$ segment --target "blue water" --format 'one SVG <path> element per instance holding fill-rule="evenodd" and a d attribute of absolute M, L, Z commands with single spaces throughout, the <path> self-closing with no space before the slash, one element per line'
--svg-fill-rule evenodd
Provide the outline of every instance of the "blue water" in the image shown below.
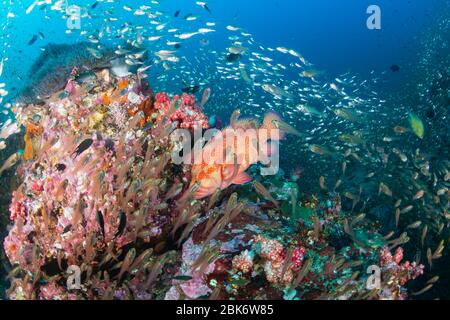
<path fill-rule="evenodd" d="M 414 67 L 417 50 L 415 41 L 426 26 L 433 22 L 433 18 L 445 0 L 416 1 L 406 0 L 395 0 L 359 1 L 351 0 L 335 1 L 331 0 L 305 1 L 294 0 L 222 1 L 216 0 L 208 3 L 213 14 L 209 14 L 191 1 L 163 0 L 157 9 L 169 13 L 181 10 L 180 17 L 171 22 L 183 26 L 192 25 L 181 18 L 189 12 L 200 16 L 199 21 L 211 20 L 224 25 L 235 23 L 254 35 L 259 42 L 269 46 L 288 46 L 299 51 L 319 68 L 327 71 L 332 77 L 349 71 L 366 76 L 373 70 L 377 73 L 386 72 L 391 64 L 398 64 L 404 66 L 405 72 L 388 80 L 396 84 L 406 79 L 408 70 Z M 10 19 L 1 37 L 4 41 L 2 55 L 10 58 L 9 63 L 5 64 L 3 79 L 11 89 L 18 85 L 16 76 L 24 77 L 32 61 L 39 53 L 38 48 L 49 42 L 66 43 L 75 42 L 84 38 L 78 33 L 66 34 L 66 21 L 60 12 L 53 11 L 48 8 L 42 10 L 37 7 L 27 16 L 24 12 L 33 1 L 27 0 L 9 4 L 6 0 L 0 9 L 2 25 L 6 24 L 6 13 L 11 10 L 17 17 Z M 96 30 L 103 26 L 105 17 L 102 13 L 105 8 L 116 8 L 117 15 L 112 15 L 119 20 L 113 23 L 118 26 L 126 22 L 137 25 L 148 23 L 147 18 L 134 16 L 121 9 L 126 4 L 135 9 L 146 1 L 116 1 L 112 3 L 101 3 L 94 9 L 88 8 L 96 1 L 70 1 L 69 4 L 75 4 L 89 9 L 92 19 L 84 18 L 81 25 L 84 30 Z M 366 10 L 370 4 L 378 4 L 382 11 L 382 30 L 369 30 L 366 26 L 367 15 Z M 223 28 L 217 28 L 218 32 L 209 37 L 217 47 L 226 46 Z M 39 39 L 32 47 L 26 44 L 38 31 L 45 35 L 45 39 Z"/>
<path fill-rule="evenodd" d="M 399 63 L 407 61 L 414 45 L 413 41 L 427 23 L 432 20 L 433 7 L 443 2 L 438 0 L 426 1 L 413 1 L 403 0 L 361 1 L 349 0 L 337 1 L 329 0 L 311 1 L 300 1 L 296 0 L 286 1 L 263 0 L 256 3 L 252 1 L 225 1 L 217 1 L 221 11 L 225 13 L 225 17 L 230 17 L 236 11 L 239 23 L 247 26 L 260 41 L 269 45 L 288 45 L 299 50 L 307 57 L 314 60 L 315 64 L 331 73 L 337 74 L 350 71 L 366 75 L 373 70 L 380 72 L 385 71 L 392 63 Z M 382 11 L 382 30 L 369 30 L 366 26 L 367 15 L 366 10 L 368 6 L 374 4 L 379 5 Z"/>

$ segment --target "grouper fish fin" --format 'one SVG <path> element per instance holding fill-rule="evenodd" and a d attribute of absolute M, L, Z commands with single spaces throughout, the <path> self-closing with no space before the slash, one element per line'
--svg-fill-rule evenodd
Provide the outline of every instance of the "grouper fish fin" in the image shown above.
<path fill-rule="evenodd" d="M 232 181 L 232 184 L 240 185 L 252 181 L 252 177 L 244 171 L 237 174 Z"/>

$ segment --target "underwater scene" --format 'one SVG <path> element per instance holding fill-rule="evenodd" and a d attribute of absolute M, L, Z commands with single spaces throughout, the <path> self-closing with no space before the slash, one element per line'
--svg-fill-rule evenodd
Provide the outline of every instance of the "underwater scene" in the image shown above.
<path fill-rule="evenodd" d="M 450 121 L 450 0 L 117 0 L 0 0 L 0 300 L 450 300 Z"/>

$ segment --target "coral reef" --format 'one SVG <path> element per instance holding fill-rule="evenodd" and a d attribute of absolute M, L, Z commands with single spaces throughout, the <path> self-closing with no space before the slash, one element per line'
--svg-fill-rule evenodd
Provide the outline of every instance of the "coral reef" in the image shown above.
<path fill-rule="evenodd" d="M 0 186 L 0 243 L 3 243 L 3 239 L 7 236 L 7 226 L 9 225 L 10 221 L 8 213 L 11 202 L 13 191 L 20 185 L 20 181 L 15 174 L 17 164 L 11 168 L 3 172 L 1 176 L 2 182 Z M 23 148 L 24 144 L 23 135 L 15 134 L 6 139 L 6 148 L 0 152 L 0 162 L 4 163 L 9 157 L 17 151 L 17 148 Z M 4 293 L 7 286 L 6 279 L 7 274 L 6 271 L 8 269 L 7 260 L 4 250 L 0 250 L 0 299 L 4 299 Z"/>
<path fill-rule="evenodd" d="M 31 105 L 18 111 L 17 117 L 27 128 L 31 126 L 40 128 L 26 142 L 31 159 L 23 162 L 19 170 L 23 184 L 14 192 L 10 209 L 10 218 L 14 224 L 4 242 L 5 251 L 11 263 L 20 265 L 22 272 L 34 275 L 31 284 L 25 274 L 22 285 L 13 280 L 13 288 L 19 288 L 26 298 L 44 298 L 57 287 L 62 291 L 58 274 L 71 265 L 80 265 L 90 282 L 90 274 L 110 269 L 122 255 L 129 259 L 137 254 L 137 259 L 143 259 L 149 255 L 148 249 L 164 239 L 170 230 L 171 224 L 181 206 L 190 207 L 183 201 L 176 202 L 172 199 L 183 193 L 184 168 L 175 168 L 170 162 L 172 145 L 168 136 L 175 127 L 172 122 L 164 120 L 171 114 L 160 115 L 157 109 L 149 108 L 152 96 L 146 96 L 135 75 L 125 79 L 115 79 L 106 68 L 95 75 L 94 84 L 78 84 L 72 79 L 68 79 L 65 91 L 56 93 L 57 100 L 50 99 L 44 106 Z M 52 285 L 48 284 L 44 292 L 40 289 L 36 292 L 33 287 L 39 280 L 56 277 Z M 111 273 L 119 281 L 127 270 L 124 265 L 121 269 Z M 144 126 L 150 118 L 157 118 L 150 129 Z M 87 290 L 84 297 L 94 297 L 100 293 Z M 131 246 L 139 242 L 139 250 Z M 91 290 L 99 289 L 92 284 Z M 76 69 L 73 78 L 78 76 Z M 89 94 L 89 87 L 94 87 Z"/>
<path fill-rule="evenodd" d="M 172 99 L 180 106 L 178 108 L 169 118 L 171 122 L 178 122 L 178 127 L 185 129 L 205 129 L 209 128 L 208 119 L 204 114 L 197 112 L 197 108 L 195 104 L 195 97 L 189 95 L 184 92 L 181 97 L 176 96 Z M 170 99 L 167 94 L 163 93 L 158 93 L 155 97 L 155 102 L 154 107 L 162 112 L 162 116 L 168 112 L 170 108 Z"/>
<path fill-rule="evenodd" d="M 16 172 L 22 183 L 15 189 L 9 209 L 11 226 L 3 247 L 12 266 L 9 275 L 11 286 L 7 293 L 9 299 L 360 299 L 403 299 L 407 296 L 406 283 L 423 274 L 423 266 L 408 262 L 402 263 L 404 238 L 383 237 L 377 225 L 342 211 L 340 194 L 312 195 L 297 199 L 298 183 L 286 180 L 282 174 L 256 182 L 258 193 L 253 190 L 254 184 L 234 186 L 201 200 L 195 200 L 190 182 L 190 165 L 173 165 L 171 158 L 174 147 L 169 135 L 177 128 L 208 128 L 208 119 L 200 110 L 193 95 L 172 96 L 165 93 L 153 93 L 146 82 L 133 74 L 117 78 L 106 68 L 90 74 L 87 81 L 77 81 L 84 73 L 73 67 L 63 87 L 39 105 L 31 104 L 17 109 L 17 119 L 26 129 L 24 158 Z M 371 265 L 379 265 L 384 273 L 380 289 L 367 291 L 364 286 L 369 275 L 360 272 Z M 70 270 L 79 270 L 80 286 L 69 286 Z M 36 69 L 45 68 L 45 56 L 37 62 Z M 249 169 L 254 179 L 258 179 L 256 165 Z"/>
<path fill-rule="evenodd" d="M 376 226 L 356 221 L 349 222 L 351 215 L 340 210 L 340 197 L 336 194 L 333 200 L 304 199 L 298 203 L 299 208 L 308 212 L 301 218 L 277 216 L 278 208 L 247 200 L 246 206 L 242 213 L 225 226 L 220 223 L 222 216 L 221 212 L 227 212 L 227 208 L 219 207 L 210 210 L 204 218 L 193 229 L 192 236 L 183 247 L 183 253 L 188 250 L 200 260 L 193 264 L 200 267 L 207 265 L 208 271 L 204 273 L 202 283 L 197 277 L 184 279 L 184 285 L 174 280 L 169 293 L 178 292 L 176 296 L 169 294 L 165 297 L 169 299 L 186 297 L 191 298 L 191 292 L 197 292 L 192 287 L 204 288 L 206 284 L 212 292 L 206 296 L 218 299 L 353 299 L 403 299 L 407 297 L 406 283 L 423 274 L 423 266 L 408 262 L 400 263 L 403 258 L 399 239 L 388 240 L 379 234 Z M 365 274 L 365 270 L 371 265 L 380 266 L 383 275 L 379 290 L 366 290 L 369 274 Z M 339 247 L 333 244 L 332 238 L 350 236 L 354 239 L 348 245 Z M 222 227 L 213 240 L 209 236 L 214 222 Z M 393 257 L 387 246 L 393 243 L 398 246 Z M 346 226 L 347 234 L 336 235 L 339 226 Z M 283 189 L 272 185 L 272 189 L 275 194 Z M 205 254 L 198 254 L 199 246 L 204 248 Z M 291 182 L 285 181 L 284 187 Z M 185 275 L 182 271 L 176 275 Z M 185 290 L 187 282 L 189 291 Z M 207 254 L 213 250 L 215 254 Z"/>

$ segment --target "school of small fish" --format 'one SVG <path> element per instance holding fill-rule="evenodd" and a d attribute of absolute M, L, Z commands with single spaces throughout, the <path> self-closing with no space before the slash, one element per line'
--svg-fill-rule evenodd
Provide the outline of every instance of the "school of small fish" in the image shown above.
<path fill-rule="evenodd" d="M 450 163 L 449 88 L 450 66 L 434 62 L 433 51 L 448 40 L 431 29 L 423 32 L 423 52 L 417 67 L 421 72 L 420 79 L 411 81 L 405 94 L 385 94 L 374 89 L 390 74 L 372 74 L 370 80 L 348 72 L 334 77 L 319 68 L 296 48 L 286 47 L 282 44 L 261 44 L 244 25 L 214 21 L 214 2 L 192 2 L 192 13 L 179 10 L 175 12 L 159 9 L 164 1 L 153 0 L 141 5 L 128 0 L 119 6 L 106 0 L 99 0 L 84 8 L 82 18 L 86 22 L 77 35 L 90 43 L 87 54 L 101 60 L 105 43 L 112 43 L 119 60 L 111 62 L 113 74 L 121 78 L 129 77 L 133 73 L 149 82 L 154 92 L 198 94 L 199 108 L 203 113 L 230 120 L 230 127 L 238 127 L 241 123 L 234 111 L 240 109 L 242 117 L 252 117 L 288 133 L 280 151 L 281 167 L 290 174 L 301 168 L 299 193 L 319 194 L 340 197 L 343 204 L 354 216 L 342 231 L 358 244 L 358 236 L 352 228 L 360 223 L 371 219 L 381 226 L 392 248 L 408 242 L 417 254 L 417 263 L 427 263 L 427 271 L 433 271 L 433 261 L 442 257 L 449 243 Z M 253 162 L 240 167 L 228 166 L 211 168 L 206 163 L 193 167 L 191 187 L 197 184 L 195 199 L 218 198 L 216 192 L 252 181 L 247 171 Z M 13 118 L 15 110 L 13 99 L 14 91 L 5 83 L 0 82 L 0 101 L 3 117 L 0 123 L 0 153 L 15 146 L 9 146 L 10 138 L 20 133 L 21 128 Z M 36 0 L 19 12 L 9 11 L 4 29 L 9 27 L 18 14 L 43 14 L 46 20 L 66 14 L 65 0 Z M 241 209 L 236 201 L 228 203 L 223 217 L 209 216 L 206 227 L 210 234 L 218 235 Z M 27 140 L 34 132 L 31 126 L 25 136 L 25 148 L 1 158 L 0 177 L 11 171 L 22 158 L 30 157 L 31 140 Z M 148 260 L 131 249 L 117 268 L 119 281 L 133 266 L 133 261 Z M 261 182 L 255 180 L 251 183 L 255 193 L 277 209 L 279 204 Z M 201 252 L 202 263 L 191 261 L 195 266 L 206 272 L 214 258 L 213 249 L 204 247 Z M 189 212 L 178 220 L 179 227 L 187 225 L 180 240 L 184 240 L 195 227 L 195 217 Z M 30 35 L 24 46 L 35 48 L 49 37 L 46 30 L 39 30 Z M 0 80 L 10 71 L 12 62 L 3 50 L 0 62 Z M 81 157 L 94 141 L 86 139 L 74 151 L 73 157 Z M 214 34 L 226 34 L 226 45 L 215 46 L 211 42 Z M 438 278 L 432 278 L 416 295 L 424 294 L 436 283 Z M 296 280 L 300 283 L 309 271 L 305 262 Z M 435 22 L 442 30 L 449 26 L 448 16 Z M 166 195 L 166 199 L 174 198 L 182 191 L 177 186 Z M 321 233 L 320 221 L 314 221 L 314 235 L 318 239 Z M 280 283 L 291 270 L 291 266 L 286 266 L 276 282 Z M 293 198 L 291 212 L 297 212 L 297 193 L 287 195 Z M 135 23 L 128 23 L 120 15 L 132 15 Z M 86 84 L 90 82 L 90 73 L 77 80 Z M 328 268 L 340 268 L 339 261 L 328 262 Z M 91 28 L 98 19 L 103 21 L 100 28 Z M 104 227 L 103 215 L 98 215 L 97 222 Z M 127 100 L 139 99 L 129 92 Z M 75 31 L 67 29 L 65 34 L 73 35 Z M 268 243 L 268 239 L 258 239 L 262 243 Z M 17 73 L 16 82 L 23 78 Z M 274 109 L 278 116 L 269 114 Z M 102 230 L 103 236 L 111 230 Z M 344 285 L 342 291 L 350 292 Z M 126 42 L 133 50 L 124 46 Z"/>

